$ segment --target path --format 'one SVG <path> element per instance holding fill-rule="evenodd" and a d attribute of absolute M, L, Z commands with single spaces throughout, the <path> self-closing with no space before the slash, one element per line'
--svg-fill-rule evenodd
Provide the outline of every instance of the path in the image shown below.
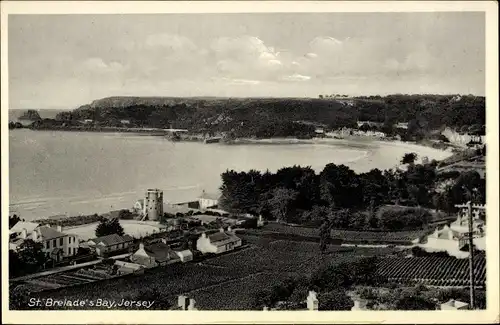
<path fill-rule="evenodd" d="M 85 267 L 97 264 L 103 261 L 101 259 L 91 261 L 87 262 L 78 264 L 55 268 L 46 271 L 15 278 L 9 280 L 12 282 L 23 281 L 37 278 L 50 275 L 64 272 Z M 128 253 L 111 257 L 109 258 L 113 259 L 118 259 L 127 257 L 131 254 Z"/>

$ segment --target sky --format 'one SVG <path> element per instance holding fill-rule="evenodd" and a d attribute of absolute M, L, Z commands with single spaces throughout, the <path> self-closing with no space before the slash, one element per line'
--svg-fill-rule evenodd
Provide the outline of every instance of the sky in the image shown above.
<path fill-rule="evenodd" d="M 462 12 L 380 13 L 259 13 L 229 14 L 23 15 L 8 15 L 9 108 L 46 108 L 71 109 L 106 96 L 168 96 L 179 97 L 202 96 L 241 97 L 316 97 L 320 94 L 379 95 L 398 93 L 470 94 L 485 95 L 485 13 Z"/>

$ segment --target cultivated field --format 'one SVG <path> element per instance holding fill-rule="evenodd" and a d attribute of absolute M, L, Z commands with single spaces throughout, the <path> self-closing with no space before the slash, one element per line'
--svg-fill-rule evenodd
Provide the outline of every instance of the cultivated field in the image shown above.
<path fill-rule="evenodd" d="M 469 275 L 469 259 L 459 259 L 452 257 L 415 257 L 413 258 L 390 258 L 382 259 L 377 266 L 379 274 L 387 278 L 391 282 L 403 284 L 412 284 L 419 283 L 427 285 L 442 286 L 467 286 L 470 284 Z M 475 261 L 475 282 L 477 286 L 485 286 L 486 278 L 486 260 L 484 256 L 476 256 Z"/>
<path fill-rule="evenodd" d="M 328 263 L 337 263 L 359 257 L 363 255 L 368 256 L 378 254 L 386 255 L 397 249 L 385 248 L 350 248 L 335 246 L 330 246 L 328 252 L 325 256 L 321 256 L 317 243 L 304 242 L 274 241 L 264 238 L 249 236 L 241 236 L 251 247 L 240 251 L 212 258 L 199 263 L 174 264 L 159 268 L 146 271 L 143 275 L 129 276 L 45 292 L 31 294 L 36 297 L 45 297 L 75 299 L 94 299 L 98 298 L 109 299 L 119 299 L 133 297 L 143 290 L 156 288 L 175 302 L 178 295 L 185 294 L 196 299 L 201 309 L 246 309 L 251 301 L 251 292 L 270 286 L 289 276 L 309 274 L 322 265 Z"/>
<path fill-rule="evenodd" d="M 397 232 L 381 231 L 360 231 L 340 230 L 334 229 L 331 233 L 331 239 L 341 239 L 344 243 L 375 244 L 410 244 L 415 240 L 429 233 L 429 230 L 401 231 Z M 281 225 L 283 224 L 270 223 L 262 229 L 261 233 L 271 235 L 274 233 L 287 234 L 298 236 L 311 237 L 319 237 L 319 229 L 315 228 Z"/>

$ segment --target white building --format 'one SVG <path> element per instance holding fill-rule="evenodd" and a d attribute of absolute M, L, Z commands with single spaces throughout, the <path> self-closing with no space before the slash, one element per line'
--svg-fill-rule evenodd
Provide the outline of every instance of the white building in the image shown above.
<path fill-rule="evenodd" d="M 467 251 L 459 250 L 468 244 L 469 221 L 464 209 L 458 215 L 456 220 L 448 226 L 446 225 L 441 229 L 436 229 L 435 232 L 428 236 L 425 244 L 418 245 L 427 251 L 446 251 L 451 255 L 461 258 L 465 258 L 470 255 Z M 472 206 L 481 208 L 479 209 L 473 209 L 473 242 L 476 249 L 485 251 L 486 243 L 486 226 L 484 221 L 481 217 L 481 210 L 486 208 L 484 205 Z"/>
<path fill-rule="evenodd" d="M 188 262 L 193 260 L 193 253 L 189 250 L 182 250 L 180 251 L 176 251 L 176 253 L 179 257 L 182 263 L 183 262 Z"/>
<path fill-rule="evenodd" d="M 470 142 L 475 142 L 479 143 L 484 144 L 486 139 L 485 135 L 471 135 L 467 133 L 460 133 L 450 128 L 446 128 L 441 134 L 447 138 L 450 142 L 451 143 L 456 145 L 465 146 Z"/>
<path fill-rule="evenodd" d="M 208 235 L 204 233 L 199 237 L 196 244 L 197 250 L 203 253 L 212 253 L 219 254 L 228 251 L 232 250 L 242 245 L 242 241 L 239 237 L 235 236 L 233 232 L 229 228 L 226 232 L 221 228 L 219 232 Z"/>
<path fill-rule="evenodd" d="M 198 199 L 199 205 L 199 209 L 202 210 L 208 209 L 210 208 L 217 207 L 219 199 L 219 195 L 206 193 L 204 190 L 202 194 Z"/>
<path fill-rule="evenodd" d="M 61 225 L 54 228 L 52 228 L 48 225 L 40 226 L 39 224 L 28 222 L 23 222 L 19 221 L 14 227 L 10 229 L 10 237 L 9 248 L 15 250 L 19 249 L 20 245 L 27 239 L 42 243 L 43 247 L 43 251 L 56 261 L 60 261 L 62 258 L 76 255 L 79 247 L 79 240 L 77 235 L 63 233 Z"/>

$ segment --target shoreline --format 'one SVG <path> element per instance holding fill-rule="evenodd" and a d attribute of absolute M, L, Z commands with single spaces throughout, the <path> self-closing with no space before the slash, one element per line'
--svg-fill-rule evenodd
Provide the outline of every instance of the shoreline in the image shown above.
<path fill-rule="evenodd" d="M 453 155 L 452 151 L 447 151 L 416 143 L 393 140 L 382 140 L 378 139 L 357 137 L 357 138 L 342 139 L 326 138 L 301 139 L 291 138 L 252 139 L 248 138 L 244 139 L 238 139 L 236 143 L 228 143 L 222 142 L 220 143 L 206 144 L 214 146 L 265 145 L 318 145 L 322 146 L 337 145 L 343 145 L 349 147 L 357 147 L 365 151 L 354 159 L 351 159 L 347 164 L 356 164 L 356 161 L 365 161 L 365 164 L 369 164 L 373 168 L 377 168 L 375 161 L 371 162 L 371 153 L 378 148 L 387 148 L 385 150 L 389 152 L 395 148 L 400 148 L 395 150 L 400 151 L 402 147 L 410 152 L 417 152 L 419 158 L 429 156 L 429 160 L 435 159 L 437 161 L 443 160 Z M 109 206 L 107 210 L 95 209 L 90 213 L 83 212 L 69 215 L 68 217 L 76 217 L 92 213 L 104 214 L 109 213 Z M 9 204 L 9 210 L 12 214 L 16 213 L 23 218 L 22 208 L 15 203 Z M 29 216 L 27 220 L 44 219 L 50 219 L 54 216 L 58 216 L 57 212 L 48 217 L 42 218 L 38 217 L 34 218 Z M 122 209 L 129 209 L 131 204 L 122 207 Z M 121 207 L 113 204 L 116 210 Z M 43 197 L 37 200 L 43 201 Z M 383 168 L 388 169 L 395 167 Z"/>
<path fill-rule="evenodd" d="M 438 161 L 445 159 L 453 154 L 449 148 L 457 150 L 466 149 L 457 147 L 450 144 L 445 144 L 446 148 L 438 148 L 428 141 L 422 142 L 405 142 L 394 139 L 388 139 L 366 136 L 350 136 L 346 138 L 316 137 L 308 139 L 301 139 L 294 137 L 280 137 L 259 139 L 251 138 L 239 138 L 231 140 L 222 140 L 218 142 L 209 144 L 230 145 L 279 145 L 302 144 L 310 144 L 347 143 L 351 144 L 356 143 L 362 144 L 373 143 L 384 145 L 390 144 L 393 145 L 433 149 L 439 152 L 448 152 L 450 153 L 446 158 L 434 159 Z M 145 136 L 165 137 L 167 140 L 170 133 L 169 129 L 149 128 L 106 127 L 93 128 L 76 126 L 78 127 L 58 127 L 36 128 L 34 129 L 27 127 L 20 129 L 27 129 L 33 131 L 73 132 L 105 133 L 116 134 L 135 134 Z M 195 133 L 191 134 L 180 134 L 180 139 L 171 141 L 175 143 L 188 142 L 197 142 L 204 143 L 203 135 Z"/>

